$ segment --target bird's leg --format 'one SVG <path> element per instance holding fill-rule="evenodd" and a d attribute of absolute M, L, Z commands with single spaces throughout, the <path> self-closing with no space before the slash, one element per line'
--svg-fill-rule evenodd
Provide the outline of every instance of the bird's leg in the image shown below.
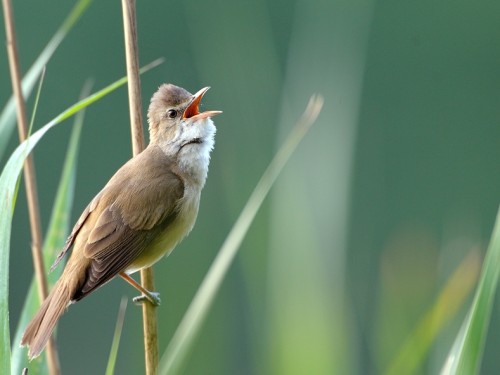
<path fill-rule="evenodd" d="M 139 304 L 147 300 L 155 306 L 159 306 L 161 302 L 160 297 L 160 293 L 156 292 L 149 291 L 124 272 L 118 274 L 126 281 L 142 293 L 142 295 L 134 298 L 133 299 L 134 302 Z"/>

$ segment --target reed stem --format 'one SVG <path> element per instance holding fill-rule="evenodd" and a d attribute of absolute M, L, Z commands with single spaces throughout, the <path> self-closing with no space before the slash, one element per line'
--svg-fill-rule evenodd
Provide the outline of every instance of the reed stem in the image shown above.
<path fill-rule="evenodd" d="M 122 0 L 127 71 L 130 115 L 131 122 L 132 142 L 133 155 L 136 155 L 144 149 L 144 141 L 143 130 L 141 92 L 140 88 L 139 65 L 137 37 L 136 14 L 135 0 Z M 143 312 L 143 326 L 145 357 L 145 370 L 146 375 L 156 375 L 159 361 L 156 307 L 146 301 L 142 304 Z M 151 268 L 141 270 L 141 284 L 148 290 L 154 290 L 154 276 Z"/>
<path fill-rule="evenodd" d="M 24 175 L 31 233 L 32 245 L 32 255 L 39 296 L 42 302 L 48 295 L 48 285 L 45 270 L 42 251 L 42 233 L 39 208 L 35 169 L 33 157 L 31 154 L 27 156 L 24 166 Z M 18 130 L 20 142 L 23 142 L 28 136 L 28 129 L 25 104 L 22 92 L 20 66 L 15 32 L 15 28 L 12 5 L 10 0 L 3 0 L 3 4 L 6 34 L 6 41 L 11 79 L 14 95 L 16 102 L 16 110 L 18 122 Z M 60 370 L 59 361 L 54 339 L 51 338 L 47 346 L 47 360 L 49 371 L 51 375 L 56 375 L 60 374 Z"/>

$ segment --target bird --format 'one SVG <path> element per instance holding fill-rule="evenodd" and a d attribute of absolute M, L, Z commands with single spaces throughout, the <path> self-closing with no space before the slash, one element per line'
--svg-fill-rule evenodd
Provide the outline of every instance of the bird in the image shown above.
<path fill-rule="evenodd" d="M 146 290 L 129 275 L 152 265 L 169 253 L 192 229 L 197 218 L 201 192 L 206 182 L 211 152 L 214 146 L 216 129 L 211 118 L 222 111 L 211 111 L 199 112 L 199 103 L 209 87 L 204 87 L 193 95 L 183 88 L 167 83 L 161 85 L 151 98 L 148 111 L 148 118 L 150 141 L 146 148 L 123 165 L 111 178 L 100 192 L 92 199 L 75 224 L 63 248 L 50 270 L 54 269 L 67 253 L 71 253 L 62 274 L 26 328 L 21 341 L 21 346 L 29 346 L 28 355 L 30 360 L 40 355 L 47 343 L 59 319 L 69 306 L 85 297 L 118 275 L 141 291 L 142 295 L 134 301 L 160 305 L 159 293 Z"/>

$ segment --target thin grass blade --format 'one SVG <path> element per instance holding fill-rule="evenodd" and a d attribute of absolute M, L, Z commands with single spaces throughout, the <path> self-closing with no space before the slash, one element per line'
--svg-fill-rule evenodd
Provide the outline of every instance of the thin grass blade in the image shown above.
<path fill-rule="evenodd" d="M 118 351 L 124 321 L 128 298 L 123 297 L 120 304 L 119 311 L 116 323 L 114 335 L 107 366 L 106 370 L 105 375 L 113 375 L 114 373 Z"/>
<path fill-rule="evenodd" d="M 45 65 L 42 70 L 36 95 L 33 109 L 29 127 L 28 132 L 28 138 L 32 133 L 32 132 L 35 120 L 39 102 L 40 97 L 43 84 L 45 76 L 46 69 Z"/>
<path fill-rule="evenodd" d="M 480 367 L 489 324 L 500 271 L 500 209 L 499 209 L 491 238 L 484 261 L 479 283 L 470 309 L 464 321 L 442 370 L 441 375 L 465 375 L 478 374 Z"/>
<path fill-rule="evenodd" d="M 259 181 L 242 211 L 222 246 L 178 327 L 159 364 L 160 375 L 177 373 L 195 337 L 232 262 L 261 205 L 284 166 L 298 145 L 317 118 L 322 108 L 323 100 L 321 96 L 313 96 L 310 101 L 303 115 L 285 141 Z"/>
<path fill-rule="evenodd" d="M 55 125 L 76 114 L 77 112 L 102 98 L 118 88 L 127 83 L 127 77 L 122 77 L 122 78 L 95 93 L 91 95 L 85 99 L 78 102 L 63 112 L 48 124 L 46 126 L 52 125 L 49 128 Z M 142 74 L 156 67 L 161 64 L 165 60 L 163 58 L 159 58 L 148 64 L 139 70 L 141 74 Z"/>
<path fill-rule="evenodd" d="M 81 17 L 91 3 L 91 0 L 80 0 L 75 5 L 68 16 L 30 68 L 22 81 L 22 90 L 25 98 L 29 97 L 36 82 L 42 71 L 60 44 L 72 28 Z M 15 114 L 15 102 L 13 97 L 11 97 L 2 111 L 0 115 L 0 160 L 5 149 L 16 123 Z"/>
<path fill-rule="evenodd" d="M 472 250 L 458 266 L 448 280 L 434 303 L 405 341 L 385 373 L 386 375 L 409 374 L 414 374 L 424 363 L 428 352 L 439 334 L 442 330 L 453 318 L 469 295 L 477 281 L 480 268 L 480 258 L 478 251 Z"/>

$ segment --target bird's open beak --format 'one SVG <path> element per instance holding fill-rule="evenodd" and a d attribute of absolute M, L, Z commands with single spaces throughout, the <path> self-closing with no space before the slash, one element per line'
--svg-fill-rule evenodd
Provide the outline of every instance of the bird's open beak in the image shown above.
<path fill-rule="evenodd" d="M 220 114 L 223 111 L 207 111 L 200 113 L 198 107 L 201 100 L 204 95 L 210 87 L 206 87 L 201 89 L 194 95 L 192 100 L 184 112 L 183 117 L 185 119 L 190 119 L 194 121 L 200 120 Z"/>

